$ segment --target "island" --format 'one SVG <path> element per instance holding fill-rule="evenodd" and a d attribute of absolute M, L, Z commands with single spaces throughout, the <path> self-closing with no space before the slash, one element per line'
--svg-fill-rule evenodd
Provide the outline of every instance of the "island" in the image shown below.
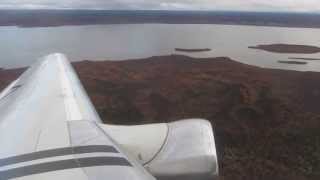
<path fill-rule="evenodd" d="M 303 65 L 308 64 L 308 62 L 298 61 L 288 61 L 280 60 L 277 62 L 285 64 L 290 64 Z"/>
<path fill-rule="evenodd" d="M 289 59 L 300 60 L 313 61 L 315 61 L 320 60 L 320 58 L 311 58 L 297 57 L 289 57 Z"/>
<path fill-rule="evenodd" d="M 179 48 L 175 48 L 175 51 L 186 52 L 191 52 L 189 53 L 196 52 L 203 52 L 210 51 L 212 50 L 208 48 L 198 49 L 193 49 Z"/>
<path fill-rule="evenodd" d="M 304 54 L 308 54 L 319 53 L 320 51 L 320 47 L 307 45 L 303 45 L 287 44 L 269 44 L 265 45 L 250 46 L 247 48 L 262 50 L 275 53 L 291 53 Z"/>
<path fill-rule="evenodd" d="M 136 124 L 170 122 L 176 120 L 188 118 L 204 118 L 212 122 L 214 131 L 219 162 L 220 178 L 224 180 L 263 179 L 283 179 L 302 180 L 319 179 L 319 166 L 320 158 L 319 154 L 320 124 L 320 72 L 303 72 L 261 68 L 240 63 L 226 57 L 219 57 L 200 59 L 179 55 L 170 55 L 168 56 L 159 56 L 136 60 L 112 61 L 85 61 L 73 63 L 78 75 L 102 119 L 105 123 L 120 124 Z M 21 74 L 26 69 L 0 69 L 0 85 L 2 89 Z"/>

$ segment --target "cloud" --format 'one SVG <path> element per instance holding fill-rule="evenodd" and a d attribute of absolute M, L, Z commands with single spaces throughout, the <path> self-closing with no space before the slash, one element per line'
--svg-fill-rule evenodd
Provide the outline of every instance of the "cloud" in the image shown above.
<path fill-rule="evenodd" d="M 0 0 L 0 8 L 25 8 L 29 9 L 44 8 L 54 8 L 58 9 L 62 8 L 67 9 L 71 8 L 74 9 L 146 9 L 175 10 L 233 10 L 256 11 L 302 11 L 307 12 L 316 11 L 320 11 L 320 5 L 319 0 Z"/>

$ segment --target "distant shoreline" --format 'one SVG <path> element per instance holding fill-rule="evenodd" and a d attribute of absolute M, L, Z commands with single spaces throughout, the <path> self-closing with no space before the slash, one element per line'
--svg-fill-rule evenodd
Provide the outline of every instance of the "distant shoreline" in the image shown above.
<path fill-rule="evenodd" d="M 278 13 L 239 12 L 217 11 L 141 11 L 132 11 L 92 10 L 0 10 L 0 26 L 35 27 L 54 27 L 72 25 L 92 25 L 115 24 L 146 24 L 150 23 L 161 24 L 210 24 L 233 25 L 266 26 L 277 27 L 315 28 L 320 28 L 320 14 Z"/>

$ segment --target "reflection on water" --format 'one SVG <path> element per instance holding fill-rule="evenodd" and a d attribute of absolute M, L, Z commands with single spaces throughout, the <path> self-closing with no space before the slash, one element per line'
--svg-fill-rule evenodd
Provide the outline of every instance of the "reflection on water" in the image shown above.
<path fill-rule="evenodd" d="M 278 63 L 279 60 L 286 60 L 290 57 L 297 57 L 320 58 L 320 53 L 309 55 L 285 54 L 278 54 L 251 49 L 246 47 L 261 44 L 283 43 L 311 45 L 320 46 L 320 29 L 289 28 L 269 27 L 242 26 L 220 25 L 181 25 L 153 24 L 134 25 L 109 25 L 75 26 L 36 28 L 0 27 L 0 48 L 1 56 L 0 67 L 19 67 L 29 65 L 38 58 L 44 55 L 54 52 L 61 52 L 66 54 L 71 60 L 76 61 L 88 59 L 93 60 L 118 60 L 149 57 L 149 56 L 174 54 L 185 54 L 196 57 L 206 57 L 227 56 L 244 63 L 263 67 L 274 68 L 289 69 L 305 71 L 320 71 L 320 61 L 310 61 L 305 65 L 283 64 Z M 205 48 L 209 48 L 213 51 L 193 53 L 176 52 L 174 48 L 198 49 Z"/>

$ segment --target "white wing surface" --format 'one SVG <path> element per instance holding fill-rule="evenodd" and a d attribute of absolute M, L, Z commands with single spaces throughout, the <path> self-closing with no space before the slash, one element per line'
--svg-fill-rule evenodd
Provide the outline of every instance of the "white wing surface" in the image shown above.
<path fill-rule="evenodd" d="M 153 180 L 154 178 L 133 158 L 121 149 L 105 131 L 103 131 L 99 125 L 101 122 L 98 116 L 71 66 L 64 56 L 60 54 L 54 54 L 46 57 L 27 70 L 19 79 L 15 81 L 0 94 L 0 180 L 16 179 L 21 180 L 98 180 L 106 179 L 117 180 Z"/>

